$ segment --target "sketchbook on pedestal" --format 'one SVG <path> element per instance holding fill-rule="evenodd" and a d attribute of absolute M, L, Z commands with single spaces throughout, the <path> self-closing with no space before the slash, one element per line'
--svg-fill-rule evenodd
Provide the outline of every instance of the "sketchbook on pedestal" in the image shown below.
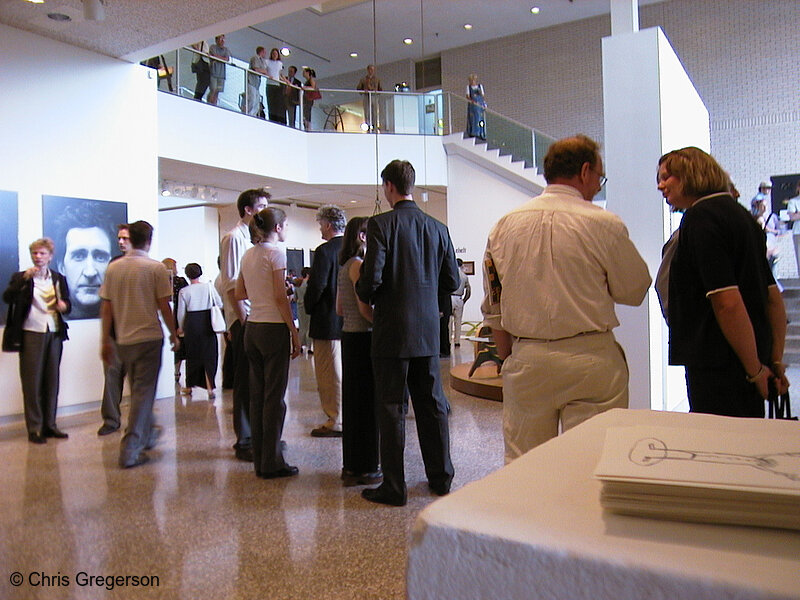
<path fill-rule="evenodd" d="M 763 433 L 745 434 L 721 431 L 660 427 L 634 426 L 630 427 L 613 427 L 607 430 L 603 452 L 594 474 L 602 482 L 601 505 L 609 511 L 621 514 L 676 520 L 796 529 L 800 529 L 800 428 L 796 436 L 770 436 Z"/>

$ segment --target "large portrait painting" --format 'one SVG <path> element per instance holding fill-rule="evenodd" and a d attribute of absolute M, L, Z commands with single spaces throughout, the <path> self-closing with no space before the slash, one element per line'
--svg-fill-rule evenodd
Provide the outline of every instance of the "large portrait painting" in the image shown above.
<path fill-rule="evenodd" d="M 0 239 L 0 285 L 4 290 L 12 274 L 19 270 L 18 206 L 16 192 L 0 191 Z M 7 312 L 7 305 L 0 300 L 0 325 L 5 325 Z"/>
<path fill-rule="evenodd" d="M 51 266 L 66 277 L 73 309 L 67 318 L 73 320 L 98 318 L 100 305 L 99 290 L 111 259 L 121 254 L 117 242 L 117 225 L 127 223 L 127 203 L 43 195 L 43 236 L 52 238 L 55 244 L 55 253 Z"/>

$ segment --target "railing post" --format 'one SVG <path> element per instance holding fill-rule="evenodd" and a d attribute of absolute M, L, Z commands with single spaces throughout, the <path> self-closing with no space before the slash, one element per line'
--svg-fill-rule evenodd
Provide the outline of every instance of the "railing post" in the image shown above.
<path fill-rule="evenodd" d="M 448 122 L 448 133 L 452 135 L 453 131 L 452 106 L 451 93 L 448 92 L 446 102 L 447 100 Z"/>
<path fill-rule="evenodd" d="M 175 49 L 175 67 L 174 72 L 176 85 L 176 89 L 175 93 L 180 96 L 181 95 L 180 60 L 179 49 Z"/>

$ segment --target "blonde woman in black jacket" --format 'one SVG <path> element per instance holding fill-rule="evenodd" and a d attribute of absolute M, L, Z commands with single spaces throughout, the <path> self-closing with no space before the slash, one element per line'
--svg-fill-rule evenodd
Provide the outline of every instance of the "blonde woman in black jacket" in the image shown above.
<path fill-rule="evenodd" d="M 3 351 L 17 351 L 21 354 L 19 362 L 24 404 L 24 412 L 29 441 L 36 444 L 46 443 L 46 438 L 68 438 L 67 434 L 57 428 L 55 422 L 59 385 L 60 366 L 63 341 L 67 339 L 67 326 L 62 315 L 69 313 L 71 309 L 69 290 L 64 276 L 48 267 L 53 256 L 54 244 L 49 238 L 40 238 L 29 246 L 33 266 L 24 271 L 14 273 L 3 295 L 3 301 L 9 305 L 9 314 L 3 339 Z"/>

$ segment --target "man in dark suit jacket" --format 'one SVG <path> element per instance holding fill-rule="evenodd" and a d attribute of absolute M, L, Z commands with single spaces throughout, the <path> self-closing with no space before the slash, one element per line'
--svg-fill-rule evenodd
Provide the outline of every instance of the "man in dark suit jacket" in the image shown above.
<path fill-rule="evenodd" d="M 356 290 L 362 301 L 374 304 L 372 352 L 380 436 L 380 450 L 384 482 L 379 488 L 363 490 L 362 495 L 372 502 L 400 506 L 406 503 L 407 496 L 403 458 L 405 441 L 406 385 L 414 407 L 421 450 L 430 489 L 438 495 L 448 494 L 454 473 L 449 447 L 448 404 L 440 379 L 439 348 L 439 315 L 438 292 L 449 294 L 459 286 L 459 275 L 452 244 L 447 227 L 421 211 L 412 198 L 415 176 L 414 167 L 407 161 L 394 160 L 381 173 L 385 197 L 393 210 L 371 218 L 368 223 L 366 256 Z"/>
<path fill-rule="evenodd" d="M 339 264 L 338 259 L 342 244 L 342 237 L 346 224 L 345 214 L 338 206 L 326 205 L 317 210 L 317 218 L 322 238 L 327 241 L 316 249 L 304 299 L 305 310 L 310 316 L 309 336 L 314 340 L 314 357 L 315 371 L 322 408 L 327 417 L 326 422 L 310 431 L 313 437 L 342 437 L 341 410 L 341 382 L 342 378 L 341 355 L 341 342 L 342 318 L 336 314 L 336 297 L 338 282 Z"/>

